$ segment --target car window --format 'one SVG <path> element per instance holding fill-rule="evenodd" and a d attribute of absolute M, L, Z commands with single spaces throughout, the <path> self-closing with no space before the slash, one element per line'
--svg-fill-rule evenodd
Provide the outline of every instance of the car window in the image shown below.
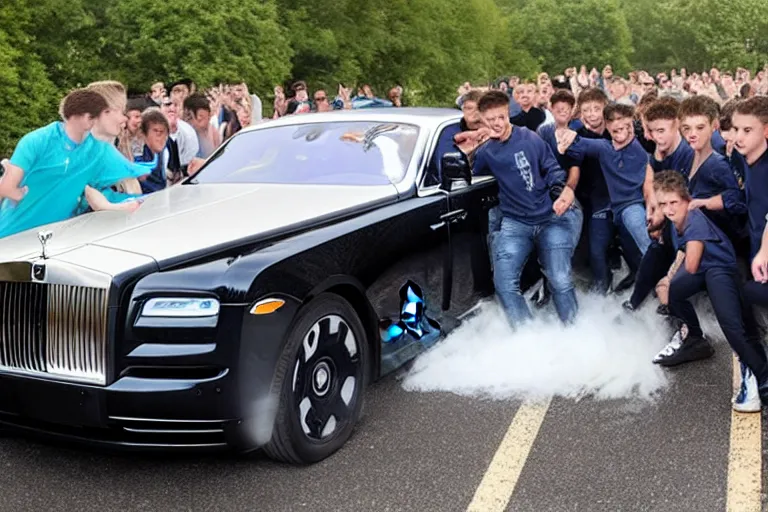
<path fill-rule="evenodd" d="M 423 187 L 438 186 L 441 182 L 441 162 L 443 155 L 449 152 L 458 151 L 453 142 L 454 136 L 461 131 L 460 124 L 457 122 L 444 127 L 441 131 L 428 165 L 423 181 Z"/>
<path fill-rule="evenodd" d="M 215 154 L 190 182 L 195 183 L 262 183 L 380 185 L 400 182 L 405 176 L 417 143 L 419 128 L 413 125 L 396 123 L 366 122 L 327 122 L 282 126 L 240 133 L 232 138 L 220 151 Z"/>

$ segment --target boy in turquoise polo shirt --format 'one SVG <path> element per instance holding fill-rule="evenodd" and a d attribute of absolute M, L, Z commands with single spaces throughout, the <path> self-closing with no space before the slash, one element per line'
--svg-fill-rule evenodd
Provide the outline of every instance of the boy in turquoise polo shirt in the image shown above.
<path fill-rule="evenodd" d="M 10 165 L 0 183 L 0 238 L 43 225 L 68 219 L 74 216 L 87 186 L 99 189 L 108 187 L 126 178 L 136 178 L 148 174 L 150 170 L 143 166 L 129 162 L 113 145 L 95 140 L 89 133 L 97 116 L 108 108 L 105 99 L 98 93 L 86 90 L 75 90 L 66 96 L 61 105 L 60 112 L 64 121 L 55 122 L 25 135 L 18 144 L 10 160 Z"/>

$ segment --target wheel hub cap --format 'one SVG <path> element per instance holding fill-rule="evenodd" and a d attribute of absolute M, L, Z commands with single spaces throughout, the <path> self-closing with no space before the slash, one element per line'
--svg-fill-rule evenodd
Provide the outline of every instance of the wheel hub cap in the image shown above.
<path fill-rule="evenodd" d="M 312 380 L 313 390 L 317 396 L 323 396 L 327 394 L 330 388 L 331 378 L 331 370 L 328 364 L 325 361 L 318 363 L 313 371 L 313 375 Z"/>

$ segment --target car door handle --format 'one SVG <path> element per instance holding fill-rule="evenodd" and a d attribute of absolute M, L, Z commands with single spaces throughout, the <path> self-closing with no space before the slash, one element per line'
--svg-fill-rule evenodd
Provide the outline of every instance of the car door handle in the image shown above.
<path fill-rule="evenodd" d="M 459 209 L 444 214 L 440 216 L 440 220 L 449 222 L 454 223 L 464 220 L 467 216 L 467 211 L 463 209 Z"/>

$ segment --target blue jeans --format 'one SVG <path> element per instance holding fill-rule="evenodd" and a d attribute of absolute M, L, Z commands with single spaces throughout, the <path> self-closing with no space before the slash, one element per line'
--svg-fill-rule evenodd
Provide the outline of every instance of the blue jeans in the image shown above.
<path fill-rule="evenodd" d="M 647 228 L 646 212 L 644 204 L 639 203 L 630 205 L 621 210 L 616 217 L 615 221 L 620 230 L 622 227 L 632 239 L 640 252 L 640 256 L 644 255 L 651 243 Z"/>
<path fill-rule="evenodd" d="M 497 295 L 512 325 L 516 327 L 532 317 L 520 287 L 520 279 L 524 266 L 536 246 L 542 268 L 553 296 L 555 307 L 560 318 L 565 324 L 573 321 L 578 310 L 577 302 L 571 274 L 571 259 L 581 230 L 583 215 L 580 209 L 572 208 L 559 218 L 553 213 L 547 221 L 536 225 L 525 224 L 509 217 L 503 217 L 500 229 L 493 242 L 494 280 Z"/>

